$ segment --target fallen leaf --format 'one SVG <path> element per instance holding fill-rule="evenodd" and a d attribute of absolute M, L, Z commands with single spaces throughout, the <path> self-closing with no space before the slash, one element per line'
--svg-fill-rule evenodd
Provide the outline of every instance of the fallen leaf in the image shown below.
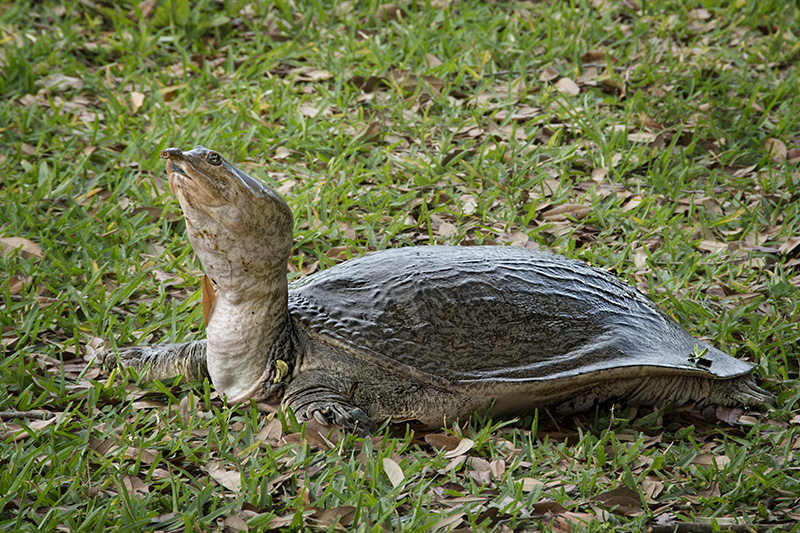
<path fill-rule="evenodd" d="M 462 438 L 456 448 L 445 453 L 442 457 L 449 459 L 460 456 L 465 454 L 474 447 L 475 443 L 471 439 L 467 438 Z"/>
<path fill-rule="evenodd" d="M 63 92 L 72 89 L 79 90 L 83 88 L 83 81 L 79 78 L 57 73 L 36 81 L 36 85 L 59 92 Z"/>
<path fill-rule="evenodd" d="M 344 261 L 352 257 L 356 257 L 360 255 L 359 251 L 356 247 L 352 246 L 336 246 L 338 247 L 333 247 L 328 250 L 325 255 L 328 257 L 337 261 Z"/>
<path fill-rule="evenodd" d="M 537 488 L 541 488 L 544 486 L 542 482 L 536 479 L 528 477 L 527 477 L 517 480 L 522 482 L 522 488 L 523 492 L 530 492 Z"/>
<path fill-rule="evenodd" d="M 531 513 L 534 515 L 544 515 L 549 513 L 554 514 L 559 514 L 566 513 L 567 509 L 562 505 L 554 501 L 546 500 L 535 503 L 531 507 Z"/>
<path fill-rule="evenodd" d="M 717 406 L 716 411 L 716 415 L 719 420 L 726 422 L 730 424 L 736 424 L 741 416 L 744 414 L 744 410 L 740 407 L 733 407 Z"/>
<path fill-rule="evenodd" d="M 341 506 L 322 510 L 318 508 L 311 517 L 318 526 L 325 528 L 329 528 L 335 524 L 346 527 L 352 524 L 356 511 L 356 507 L 352 506 Z"/>
<path fill-rule="evenodd" d="M 392 21 L 403 22 L 403 19 L 408 16 L 407 12 L 400 7 L 394 4 L 386 4 L 378 6 L 376 13 L 376 18 L 383 22 L 388 22 Z"/>
<path fill-rule="evenodd" d="M 130 97 L 134 113 L 136 113 L 142 106 L 145 98 L 145 94 L 134 91 L 130 93 Z"/>
<path fill-rule="evenodd" d="M 283 435 L 283 429 L 281 421 L 277 418 L 272 418 L 256 435 L 255 440 L 264 442 L 273 447 L 280 445 L 281 439 Z"/>
<path fill-rule="evenodd" d="M 592 51 L 582 54 L 581 54 L 580 58 L 582 65 L 590 64 L 594 63 L 605 64 L 606 62 L 606 56 L 613 66 L 617 61 L 616 57 L 610 54 L 607 54 L 607 52 L 598 50 L 599 51 Z"/>
<path fill-rule="evenodd" d="M 7 256 L 13 251 L 19 249 L 19 255 L 26 259 L 31 259 L 33 258 L 42 259 L 44 254 L 42 248 L 34 242 L 28 239 L 21 237 L 0 237 L 0 255 Z"/>
<path fill-rule="evenodd" d="M 430 69 L 431 68 L 432 69 L 439 66 L 443 64 L 443 62 L 437 57 L 429 53 L 427 54 L 426 55 L 426 61 Z"/>
<path fill-rule="evenodd" d="M 628 514 L 642 509 L 641 499 L 638 493 L 627 487 L 623 486 L 597 495 L 594 500 L 601 502 L 615 514 Z"/>
<path fill-rule="evenodd" d="M 240 517 L 234 514 L 233 514 L 226 517 L 223 521 L 223 527 L 222 531 L 250 531 L 246 521 Z"/>
<path fill-rule="evenodd" d="M 280 146 L 275 149 L 274 155 L 273 153 L 272 159 L 277 160 L 282 160 L 288 158 L 291 154 L 291 150 L 284 146 Z"/>
<path fill-rule="evenodd" d="M 555 87 L 559 90 L 559 92 L 567 94 L 571 96 L 575 96 L 580 93 L 580 89 L 578 85 L 572 80 L 566 77 L 562 77 L 555 83 Z"/>
<path fill-rule="evenodd" d="M 548 209 L 541 214 L 543 218 L 551 220 L 566 220 L 565 215 L 570 215 L 576 218 L 582 218 L 591 212 L 591 208 L 580 204 L 562 204 Z"/>
<path fill-rule="evenodd" d="M 452 452 L 460 443 L 462 439 L 452 435 L 441 433 L 431 433 L 425 435 L 424 438 L 425 442 L 432 447 L 438 450 L 445 449 Z"/>
<path fill-rule="evenodd" d="M 141 497 L 141 496 L 149 493 L 149 488 L 139 477 L 128 475 L 123 475 L 121 480 L 129 496 Z"/>
<path fill-rule="evenodd" d="M 722 469 L 723 467 L 731 462 L 731 460 L 728 456 L 724 455 L 720 455 L 708 453 L 701 453 L 692 461 L 692 465 L 693 464 L 704 466 L 708 466 L 714 464 L 718 469 Z"/>
<path fill-rule="evenodd" d="M 655 503 L 655 499 L 660 495 L 664 487 L 663 482 L 653 475 L 648 475 L 642 480 L 641 485 L 643 491 L 649 503 Z"/>
<path fill-rule="evenodd" d="M 237 471 L 226 469 L 218 460 L 212 460 L 207 462 L 205 468 L 209 475 L 222 486 L 232 491 L 237 492 L 240 490 L 241 484 L 241 474 Z"/>
<path fill-rule="evenodd" d="M 380 135 L 382 130 L 382 124 L 378 121 L 374 121 L 367 125 L 353 136 L 354 139 L 358 139 L 363 144 L 371 144 L 376 142 L 380 139 Z"/>
<path fill-rule="evenodd" d="M 659 134 L 655 133 L 645 132 L 640 132 L 636 133 L 628 134 L 627 139 L 629 142 L 646 144 L 653 143 L 658 138 Z"/>
<path fill-rule="evenodd" d="M 401 468 L 395 461 L 390 458 L 384 458 L 382 462 L 384 470 L 393 486 L 396 488 L 401 485 L 404 479 L 404 474 Z"/>
<path fill-rule="evenodd" d="M 462 511 L 457 511 L 450 515 L 446 515 L 442 518 L 432 527 L 431 531 L 437 531 L 441 529 L 447 529 L 448 531 L 452 531 L 454 526 L 462 521 L 466 515 L 466 513 Z"/>
<path fill-rule="evenodd" d="M 442 222 L 436 231 L 438 235 L 447 238 L 451 237 L 456 231 L 456 227 L 454 224 L 447 222 Z"/>
<path fill-rule="evenodd" d="M 785 160 L 787 157 L 788 151 L 786 145 L 781 140 L 774 138 L 768 138 L 764 143 L 764 148 L 773 162 L 779 162 Z"/>
<path fill-rule="evenodd" d="M 541 72 L 539 76 L 539 80 L 543 82 L 548 82 L 552 81 L 556 79 L 560 76 L 559 72 L 552 66 L 548 66 Z"/>
<path fill-rule="evenodd" d="M 800 247 L 800 236 L 793 236 L 795 237 L 790 237 L 778 249 L 780 254 L 790 255 L 796 248 Z"/>

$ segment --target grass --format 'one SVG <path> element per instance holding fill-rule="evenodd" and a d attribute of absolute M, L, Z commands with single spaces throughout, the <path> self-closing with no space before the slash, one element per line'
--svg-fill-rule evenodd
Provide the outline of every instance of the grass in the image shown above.
<path fill-rule="evenodd" d="M 0 362 L 0 527 L 6 531 L 401 530 L 692 530 L 797 529 L 800 457 L 798 364 L 800 184 L 797 6 L 777 0 L 553 3 L 425 2 L 404 3 L 401 15 L 373 3 L 284 2 L 263 3 L 166 0 L 155 5 L 85 1 L 4 3 L 0 11 L 0 239 L 2 358 Z M 202 337 L 200 267 L 186 240 L 179 207 L 165 186 L 161 148 L 209 145 L 282 192 L 297 216 L 290 276 L 307 275 L 352 255 L 389 247 L 431 244 L 514 244 L 553 250 L 613 271 L 646 292 L 691 332 L 756 365 L 758 377 L 780 400 L 766 413 L 616 408 L 558 420 L 540 413 L 515 421 L 479 421 L 426 436 L 405 427 L 387 428 L 370 440 L 298 425 L 289 414 L 265 414 L 256 405 L 227 409 L 207 384 L 147 383 L 94 362 L 99 349 Z"/>

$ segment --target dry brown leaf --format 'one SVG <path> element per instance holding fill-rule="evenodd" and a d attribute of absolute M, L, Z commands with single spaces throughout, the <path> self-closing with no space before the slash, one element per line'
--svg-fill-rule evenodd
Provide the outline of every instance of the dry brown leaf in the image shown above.
<path fill-rule="evenodd" d="M 457 457 L 465 454 L 474 447 L 475 443 L 471 439 L 467 438 L 462 438 L 458 444 L 455 448 L 445 453 L 442 457 L 449 459 Z"/>
<path fill-rule="evenodd" d="M 522 490 L 525 492 L 530 492 L 537 488 L 541 488 L 545 485 L 540 481 L 530 477 L 526 477 L 519 480 L 517 480 L 522 482 Z"/>
<path fill-rule="evenodd" d="M 133 110 L 135 114 L 142 106 L 145 98 L 145 94 L 138 92 L 130 92 L 130 97 Z"/>
<path fill-rule="evenodd" d="M 394 4 L 379 5 L 376 11 L 376 18 L 383 22 L 387 22 L 394 21 L 402 23 L 404 19 L 408 16 L 408 13 L 402 8 Z"/>
<path fill-rule="evenodd" d="M 497 459 L 489 463 L 490 470 L 495 480 L 500 481 L 504 477 L 506 470 L 506 462 L 502 459 Z"/>
<path fill-rule="evenodd" d="M 423 83 L 429 87 L 438 94 L 445 87 L 445 82 L 437 77 L 429 75 L 419 76 L 407 70 L 390 71 L 389 77 L 393 85 L 397 85 L 403 92 L 415 92 L 419 85 Z"/>
<path fill-rule="evenodd" d="M 650 504 L 655 503 L 656 498 L 660 495 L 663 490 L 663 482 L 653 475 L 647 475 L 642 481 L 641 486 L 646 498 Z"/>
<path fill-rule="evenodd" d="M 380 136 L 382 129 L 382 124 L 378 121 L 373 121 L 363 128 L 352 137 L 355 139 L 359 139 L 362 144 L 369 144 L 374 143 L 380 140 Z"/>
<path fill-rule="evenodd" d="M 226 469 L 220 461 L 215 460 L 207 461 L 205 468 L 209 475 L 222 486 L 232 491 L 237 492 L 241 489 L 241 475 L 238 471 Z"/>
<path fill-rule="evenodd" d="M 462 439 L 455 436 L 443 433 L 431 433 L 425 435 L 424 438 L 425 442 L 433 448 L 438 450 L 445 449 L 452 452 L 460 443 Z"/>
<path fill-rule="evenodd" d="M 277 418 L 272 418 L 264 427 L 260 429 L 255 438 L 255 440 L 264 442 L 273 447 L 280 445 L 281 439 L 283 435 L 283 429 L 281 421 Z"/>
<path fill-rule="evenodd" d="M 467 474 L 477 483 L 483 485 L 487 485 L 491 483 L 492 479 L 492 473 L 489 461 L 480 457 L 472 457 L 469 462 L 470 469 Z"/>
<path fill-rule="evenodd" d="M 6 432 L 0 435 L 1 440 L 6 440 L 10 438 L 12 443 L 28 437 L 32 435 L 29 430 L 15 424 L 9 424 Z M 64 412 L 52 413 L 56 415 L 48 419 L 44 419 L 34 420 L 27 424 L 28 428 L 34 432 L 34 433 L 51 425 L 61 420 L 64 416 Z"/>
<path fill-rule="evenodd" d="M 360 255 L 359 251 L 356 247 L 348 245 L 349 246 L 341 246 L 333 247 L 328 250 L 325 255 L 328 257 L 337 261 L 344 261 L 352 257 L 356 257 Z"/>
<path fill-rule="evenodd" d="M 543 82 L 548 82 L 552 81 L 556 79 L 560 76 L 559 72 L 552 66 L 548 66 L 541 72 L 539 76 L 539 80 Z"/>
<path fill-rule="evenodd" d="M 460 210 L 462 215 L 470 215 L 474 213 L 477 207 L 477 201 L 473 195 L 467 194 L 462 195 L 458 198 L 462 202 L 462 206 Z"/>
<path fill-rule="evenodd" d="M 335 524 L 346 527 L 350 526 L 353 522 L 356 510 L 355 506 L 340 506 L 323 510 L 317 508 L 311 518 L 315 521 L 315 525 L 325 528 L 329 528 Z"/>
<path fill-rule="evenodd" d="M 382 462 L 384 470 L 393 486 L 395 488 L 401 485 L 404 479 L 404 474 L 401 468 L 393 459 L 389 458 L 384 458 Z"/>
<path fill-rule="evenodd" d="M 627 514 L 641 510 L 642 506 L 640 497 L 638 493 L 627 487 L 623 486 L 597 495 L 594 500 L 601 502 L 615 514 Z"/>
<path fill-rule="evenodd" d="M 700 249 L 710 252 L 716 252 L 728 250 L 728 244 L 723 242 L 703 240 L 696 246 Z"/>
<path fill-rule="evenodd" d="M 149 488 L 139 477 L 128 475 L 122 475 L 121 480 L 129 496 L 139 497 L 149 493 Z"/>
<path fill-rule="evenodd" d="M 142 19 L 145 20 L 149 18 L 151 14 L 157 3 L 157 0 L 143 0 L 139 3 L 139 7 L 141 14 Z M 129 13 L 129 17 L 133 20 L 135 15 L 133 8 Z"/>
<path fill-rule="evenodd" d="M 41 259 L 43 258 L 44 253 L 40 246 L 28 239 L 21 237 L 0 237 L 0 255 L 7 256 L 13 251 L 19 249 L 19 255 L 26 259 L 30 259 L 34 258 Z"/>
<path fill-rule="evenodd" d="M 606 63 L 606 56 L 612 65 L 618 62 L 617 61 L 616 57 L 604 51 L 596 50 L 598 51 L 592 51 L 582 54 L 580 57 L 581 62 L 583 65 L 595 63 L 604 64 Z"/>
<path fill-rule="evenodd" d="M 273 156 L 272 154 L 272 159 L 277 160 L 282 160 L 288 158 L 291 154 L 291 150 L 284 146 L 280 146 L 275 149 Z M 290 188 L 295 184 L 291 182 Z"/>
<path fill-rule="evenodd" d="M 572 96 L 576 96 L 580 93 L 580 89 L 578 85 L 572 80 L 566 77 L 562 77 L 555 83 L 555 87 L 557 88 L 559 92 Z"/>
<path fill-rule="evenodd" d="M 223 522 L 223 526 L 222 531 L 250 531 L 246 521 L 242 518 L 234 514 L 226 516 Z"/>
<path fill-rule="evenodd" d="M 29 284 L 33 279 L 31 276 L 25 277 L 16 274 L 11 276 L 10 276 L 7 282 L 9 292 L 12 296 L 20 294 L 25 285 Z"/>
<path fill-rule="evenodd" d="M 542 217 L 549 220 L 566 220 L 566 214 L 576 218 L 580 218 L 584 217 L 591 212 L 591 208 L 580 204 L 562 204 L 546 210 L 542 213 Z"/>
<path fill-rule="evenodd" d="M 159 452 L 151 449 L 147 449 L 132 447 L 127 447 L 124 452 L 124 457 L 131 460 L 140 462 L 143 464 L 149 465 L 155 463 L 159 456 Z"/>
<path fill-rule="evenodd" d="M 544 500 L 536 503 L 531 506 L 531 513 L 534 515 L 559 514 L 567 513 L 567 509 L 562 505 L 557 502 L 548 500 Z"/>
<path fill-rule="evenodd" d="M 443 237 L 448 238 L 454 235 L 457 229 L 455 225 L 451 223 L 447 222 L 441 222 L 439 226 L 436 231 L 437 234 Z"/>
<path fill-rule="evenodd" d="M 731 462 L 731 459 L 727 456 L 723 454 L 718 455 L 709 453 L 700 453 L 692 462 L 692 464 L 707 466 L 714 464 L 718 469 L 722 469 L 723 467 Z"/>
<path fill-rule="evenodd" d="M 58 73 L 56 73 L 35 82 L 36 85 L 57 92 L 63 92 L 71 89 L 78 90 L 83 88 L 83 82 L 80 78 L 68 76 Z"/>
<path fill-rule="evenodd" d="M 636 143 L 641 143 L 646 144 L 653 143 L 658 138 L 659 134 L 655 133 L 645 132 L 638 132 L 636 133 L 628 134 L 627 139 L 629 142 Z"/>
<path fill-rule="evenodd" d="M 789 237 L 779 248 L 779 253 L 781 254 L 790 255 L 794 250 L 800 246 L 800 236 L 795 236 L 793 237 Z"/>
<path fill-rule="evenodd" d="M 445 529 L 448 531 L 453 531 L 453 526 L 459 523 L 463 520 L 467 513 L 457 511 L 450 515 L 447 515 L 442 518 L 432 527 L 432 531 L 437 531 L 441 529 Z"/>
<path fill-rule="evenodd" d="M 785 160 L 787 157 L 788 151 L 784 142 L 775 138 L 768 138 L 764 143 L 764 148 L 773 162 L 779 162 Z"/>
<path fill-rule="evenodd" d="M 437 57 L 433 55 L 428 53 L 427 55 L 426 53 L 426 61 L 430 69 L 440 66 L 444 63 Z"/>
<path fill-rule="evenodd" d="M 717 406 L 716 411 L 716 417 L 721 421 L 726 422 L 730 424 L 736 424 L 741 416 L 744 414 L 744 410 L 739 407 L 733 407 Z"/>
<path fill-rule="evenodd" d="M 552 531 L 555 533 L 568 533 L 584 531 L 588 530 L 587 526 L 595 520 L 594 516 L 588 513 L 580 512 L 565 511 L 564 513 L 557 515 L 554 521 Z"/>

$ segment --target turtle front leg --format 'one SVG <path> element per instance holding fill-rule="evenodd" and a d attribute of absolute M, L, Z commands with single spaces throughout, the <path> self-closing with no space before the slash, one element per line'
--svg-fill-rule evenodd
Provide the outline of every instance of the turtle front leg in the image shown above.
<path fill-rule="evenodd" d="M 364 436 L 370 434 L 375 425 L 367 413 L 353 403 L 346 389 L 346 380 L 338 380 L 328 372 L 318 370 L 302 372 L 288 384 L 282 403 L 293 411 L 300 421 L 313 419 L 324 425 L 335 425 L 340 426 L 346 430 Z"/>
<path fill-rule="evenodd" d="M 107 366 L 111 367 L 115 364 L 121 367 L 129 367 L 135 369 L 140 376 L 149 381 L 158 380 L 166 380 L 181 376 L 190 381 L 198 381 L 208 376 L 206 360 L 206 340 L 184 343 L 168 344 L 149 346 L 136 346 L 120 348 L 117 353 L 110 352 L 106 354 L 105 359 Z"/>

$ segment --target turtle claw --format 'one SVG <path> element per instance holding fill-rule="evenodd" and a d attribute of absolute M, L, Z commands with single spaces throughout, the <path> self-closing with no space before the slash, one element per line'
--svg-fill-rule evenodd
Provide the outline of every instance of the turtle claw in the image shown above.
<path fill-rule="evenodd" d="M 369 435 L 374 427 L 373 421 L 361 408 L 335 403 L 326 403 L 322 404 L 313 404 L 309 406 L 306 412 L 306 420 L 312 419 L 325 426 L 335 425 L 341 427 L 347 431 L 363 436 Z"/>

